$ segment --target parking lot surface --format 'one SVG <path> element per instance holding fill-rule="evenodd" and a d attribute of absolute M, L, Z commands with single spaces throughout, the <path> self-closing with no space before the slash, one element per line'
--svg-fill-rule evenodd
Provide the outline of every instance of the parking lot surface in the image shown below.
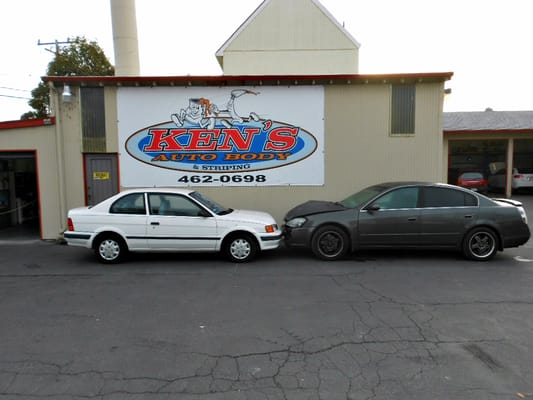
<path fill-rule="evenodd" d="M 460 254 L 445 252 L 363 252 L 338 262 L 321 262 L 305 252 L 280 251 L 266 254 L 249 264 L 233 264 L 213 255 L 137 255 L 124 264 L 109 267 L 97 263 L 89 250 L 36 240 L 0 243 L 0 399 L 183 399 L 187 400 L 314 399 L 533 399 L 533 319 L 533 243 L 498 254 L 493 261 L 484 263 L 465 261 Z"/>

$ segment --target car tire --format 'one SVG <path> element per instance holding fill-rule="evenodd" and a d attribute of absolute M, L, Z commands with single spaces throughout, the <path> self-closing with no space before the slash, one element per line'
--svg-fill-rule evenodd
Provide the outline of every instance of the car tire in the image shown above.
<path fill-rule="evenodd" d="M 494 257 L 498 250 L 498 237 L 495 231 L 486 227 L 481 227 L 470 230 L 466 235 L 463 241 L 463 253 L 467 259 L 478 261 L 487 261 Z"/>
<path fill-rule="evenodd" d="M 116 235 L 109 234 L 98 237 L 94 249 L 96 255 L 99 261 L 105 264 L 115 264 L 121 262 L 124 258 L 127 252 L 127 247 L 123 239 Z"/>
<path fill-rule="evenodd" d="M 349 239 L 347 234 L 342 228 L 334 226 L 323 226 L 314 233 L 311 243 L 311 248 L 315 256 L 323 260 L 332 261 L 344 258 L 348 252 L 349 248 Z"/>
<path fill-rule="evenodd" d="M 239 233 L 237 234 L 233 234 L 224 241 L 223 250 L 228 260 L 237 263 L 242 263 L 251 261 L 256 255 L 258 248 L 255 238 L 252 235 L 244 233 Z"/>

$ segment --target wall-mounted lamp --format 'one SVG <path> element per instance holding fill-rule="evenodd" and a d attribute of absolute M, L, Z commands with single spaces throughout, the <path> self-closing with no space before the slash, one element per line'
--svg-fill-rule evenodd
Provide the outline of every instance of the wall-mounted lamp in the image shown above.
<path fill-rule="evenodd" d="M 71 103 L 74 96 L 73 95 L 69 86 L 70 85 L 65 84 L 63 90 L 62 95 L 62 99 L 64 103 Z"/>
<path fill-rule="evenodd" d="M 450 95 L 452 93 L 452 89 L 451 88 L 447 88 L 444 90 L 444 94 L 446 95 Z"/>

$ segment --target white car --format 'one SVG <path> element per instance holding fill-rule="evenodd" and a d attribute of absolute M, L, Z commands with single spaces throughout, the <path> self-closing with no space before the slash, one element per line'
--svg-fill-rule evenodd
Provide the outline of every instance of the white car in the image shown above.
<path fill-rule="evenodd" d="M 522 168 L 518 169 L 513 167 L 512 175 L 512 179 L 511 184 L 512 190 L 517 190 L 524 189 L 533 188 L 533 169 L 529 168 Z M 500 190 L 505 189 L 506 179 L 506 168 L 498 169 L 494 174 L 488 176 L 488 180 L 489 188 L 494 189 Z"/>
<path fill-rule="evenodd" d="M 68 212 L 68 230 L 64 232 L 64 237 L 68 245 L 86 247 L 94 250 L 99 260 L 104 263 L 118 263 L 129 252 L 223 252 L 232 262 L 246 262 L 254 258 L 258 251 L 277 249 L 282 241 L 282 234 L 272 215 L 258 211 L 236 210 L 224 207 L 196 191 L 184 189 L 168 188 L 146 188 L 123 191 L 91 207 L 82 207 L 73 209 Z"/>

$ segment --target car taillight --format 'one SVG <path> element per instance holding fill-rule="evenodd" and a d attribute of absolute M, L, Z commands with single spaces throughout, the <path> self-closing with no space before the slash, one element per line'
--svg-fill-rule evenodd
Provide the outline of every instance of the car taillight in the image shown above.
<path fill-rule="evenodd" d="M 525 176 L 521 174 L 517 174 L 513 176 L 513 178 L 518 179 L 520 179 L 524 177 Z"/>
<path fill-rule="evenodd" d="M 74 226 L 73 222 L 71 218 L 68 218 L 68 231 L 74 231 Z"/>
<path fill-rule="evenodd" d="M 527 215 L 523 207 L 517 207 L 523 221 L 526 225 L 528 224 L 528 220 Z"/>

